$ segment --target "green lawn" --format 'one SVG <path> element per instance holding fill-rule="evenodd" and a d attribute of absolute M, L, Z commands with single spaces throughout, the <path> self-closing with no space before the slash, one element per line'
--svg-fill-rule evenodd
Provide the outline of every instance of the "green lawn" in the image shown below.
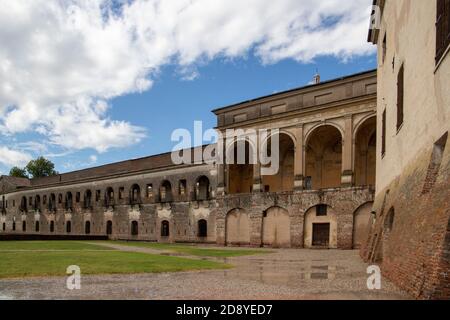
<path fill-rule="evenodd" d="M 180 271 L 229 268 L 230 266 L 225 264 L 209 261 L 140 253 L 126 252 L 115 250 L 102 250 L 103 247 L 72 241 L 25 241 L 21 242 L 0 242 L 0 278 L 18 278 L 36 276 L 65 276 L 68 265 L 79 265 L 82 274 L 122 274 L 145 273 L 176 272 Z M 31 250 L 29 251 L 7 251 L 5 250 Z"/>
<path fill-rule="evenodd" d="M 193 256 L 210 257 L 233 257 L 251 255 L 261 254 L 268 253 L 272 251 L 261 249 L 219 249 L 202 248 L 188 245 L 172 244 L 141 242 L 114 241 L 113 243 L 130 246 L 150 248 L 153 249 L 170 251 L 174 252 Z"/>

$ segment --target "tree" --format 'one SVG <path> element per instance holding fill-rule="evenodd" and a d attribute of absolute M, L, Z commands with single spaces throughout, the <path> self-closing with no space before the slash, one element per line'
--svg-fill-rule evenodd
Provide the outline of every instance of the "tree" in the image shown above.
<path fill-rule="evenodd" d="M 22 178 L 28 178 L 28 176 L 26 170 L 26 169 L 15 166 L 16 167 L 11 168 L 10 173 L 9 171 L 9 176 L 13 177 Z"/>
<path fill-rule="evenodd" d="M 59 173 L 58 172 L 54 170 L 54 164 L 50 161 L 44 158 L 44 157 L 40 157 L 35 160 L 31 160 L 27 165 L 25 168 L 29 175 L 33 178 L 37 178 L 51 176 L 56 175 Z"/>

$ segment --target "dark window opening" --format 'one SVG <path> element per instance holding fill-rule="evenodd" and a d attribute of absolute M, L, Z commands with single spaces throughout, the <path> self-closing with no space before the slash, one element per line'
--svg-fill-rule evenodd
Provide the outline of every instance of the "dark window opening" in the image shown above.
<path fill-rule="evenodd" d="M 316 206 L 316 216 L 327 216 L 327 209 L 328 209 L 327 205 L 325 205 L 321 204 L 321 205 Z"/>
<path fill-rule="evenodd" d="M 394 224 L 395 215 L 395 211 L 394 208 L 391 208 L 389 211 L 387 217 L 386 215 L 385 227 L 385 231 L 387 232 L 391 232 L 393 228 Z"/>
<path fill-rule="evenodd" d="M 43 205 L 46 205 L 47 203 L 47 197 L 45 194 L 43 197 Z"/>
<path fill-rule="evenodd" d="M 105 205 L 108 206 L 113 206 L 115 204 L 114 193 L 114 189 L 112 187 L 108 187 L 106 191 L 105 198 Z"/>
<path fill-rule="evenodd" d="M 165 220 L 161 222 L 161 237 L 169 237 L 170 233 L 169 226 L 169 222 Z"/>
<path fill-rule="evenodd" d="M 92 194 L 91 190 L 87 190 L 84 195 L 84 208 L 91 208 L 92 206 Z"/>
<path fill-rule="evenodd" d="M 12 227 L 12 231 L 16 231 L 16 224 L 17 223 L 13 222 Z"/>
<path fill-rule="evenodd" d="M 133 236 L 137 236 L 139 232 L 138 231 L 138 222 L 136 221 L 132 221 L 131 228 L 131 235 Z"/>
<path fill-rule="evenodd" d="M 207 221 L 203 219 L 202 219 L 198 221 L 198 237 L 207 237 Z"/>
<path fill-rule="evenodd" d="M 91 230 L 91 225 L 90 221 L 86 221 L 85 224 L 85 234 L 88 234 L 86 235 L 90 234 Z"/>
<path fill-rule="evenodd" d="M 106 232 L 107 235 L 112 235 L 113 228 L 113 224 L 112 221 L 108 220 L 110 221 L 107 221 Z"/>
<path fill-rule="evenodd" d="M 312 245 L 314 246 L 318 246 L 325 247 L 329 246 L 330 232 L 330 224 L 328 223 L 314 223 L 313 226 L 313 234 Z"/>
<path fill-rule="evenodd" d="M 20 210 L 23 212 L 27 212 L 27 201 L 26 197 L 22 197 L 21 203 L 20 206 Z"/>
<path fill-rule="evenodd" d="M 58 196 L 58 203 L 61 204 L 62 204 L 63 196 L 64 195 L 60 194 Z"/>
<path fill-rule="evenodd" d="M 6 231 L 6 223 L 3 223 L 2 229 L 4 230 L 2 231 Z"/>
<path fill-rule="evenodd" d="M 96 199 L 95 197 L 96 202 L 100 201 L 101 195 L 101 190 L 96 190 Z"/>
<path fill-rule="evenodd" d="M 35 224 L 35 232 L 39 232 L 40 230 L 40 226 L 39 221 L 36 221 Z"/>
<path fill-rule="evenodd" d="M 187 181 L 185 180 L 180 180 L 179 183 L 179 195 L 184 196 L 186 193 L 187 185 Z"/>
<path fill-rule="evenodd" d="M 121 201 L 124 197 L 125 188 L 124 187 L 120 187 L 119 190 L 119 198 Z"/>
<path fill-rule="evenodd" d="M 54 231 L 54 221 L 51 221 L 50 224 L 50 232 L 53 233 Z"/>
<path fill-rule="evenodd" d="M 67 233 L 71 233 L 71 221 L 67 221 L 66 224 L 66 231 Z"/>
<path fill-rule="evenodd" d="M 79 203 L 81 198 L 81 196 L 80 192 L 76 192 L 76 203 Z"/>
<path fill-rule="evenodd" d="M 311 176 L 307 176 L 306 178 L 305 176 L 304 184 L 305 190 L 312 190 L 312 178 Z"/>
<path fill-rule="evenodd" d="M 264 191 L 265 193 L 269 193 L 270 191 L 270 186 L 269 185 L 265 185 L 264 187 Z"/>
<path fill-rule="evenodd" d="M 169 181 L 165 181 L 161 184 L 160 191 L 160 198 L 161 202 L 168 202 L 172 201 L 172 191 L 171 184 Z"/>
<path fill-rule="evenodd" d="M 400 129 L 403 124 L 404 120 L 404 65 L 402 64 L 399 71 L 398 75 L 397 88 L 397 131 Z"/>
<path fill-rule="evenodd" d="M 34 208 L 36 211 L 40 210 L 41 206 L 41 203 L 40 196 L 38 195 L 35 196 Z"/>
<path fill-rule="evenodd" d="M 382 156 L 384 156 L 386 152 L 386 116 L 386 110 L 384 110 L 382 116 L 382 139 L 381 152 Z"/>
<path fill-rule="evenodd" d="M 26 221 L 23 221 L 22 224 L 22 231 L 25 232 L 26 232 Z"/>
<path fill-rule="evenodd" d="M 57 208 L 56 201 L 56 196 L 55 194 L 51 194 L 49 200 L 49 209 L 51 212 L 55 212 Z"/>
<path fill-rule="evenodd" d="M 146 187 L 146 190 L 147 198 L 152 198 L 153 196 L 153 186 L 152 184 L 148 184 Z"/>
<path fill-rule="evenodd" d="M 386 58 L 387 50 L 387 36 L 386 32 L 383 39 L 382 54 L 382 63 L 384 64 Z"/>
<path fill-rule="evenodd" d="M 73 203 L 72 194 L 73 193 L 69 192 L 67 194 L 66 192 L 65 208 L 67 210 L 72 210 L 73 206 Z"/>

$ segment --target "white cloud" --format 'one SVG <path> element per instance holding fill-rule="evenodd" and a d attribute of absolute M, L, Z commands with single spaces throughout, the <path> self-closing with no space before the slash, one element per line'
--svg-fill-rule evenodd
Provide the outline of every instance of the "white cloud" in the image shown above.
<path fill-rule="evenodd" d="M 164 64 L 175 63 L 179 65 L 183 79 L 192 80 L 198 76 L 194 64 L 204 63 L 216 57 L 234 58 L 254 54 L 264 63 L 274 63 L 283 59 L 294 59 L 300 62 L 308 62 L 320 56 L 333 56 L 343 60 L 373 52 L 373 48 L 365 42 L 371 0 L 344 1 L 340 0 L 150 0 L 121 1 L 103 0 L 68 0 L 64 1 L 32 0 L 0 0 L 0 109 L 0 132 L 8 136 L 24 132 L 35 132 L 46 135 L 49 143 L 75 150 L 91 148 L 103 153 L 111 148 L 125 146 L 139 142 L 145 135 L 144 129 L 123 121 L 115 121 L 108 118 L 108 100 L 121 95 L 148 90 L 152 85 L 152 78 Z M 122 10 L 117 9 L 117 3 L 122 3 Z"/>
<path fill-rule="evenodd" d="M 31 155 L 25 152 L 10 149 L 6 147 L 0 147 L 0 163 L 9 166 L 19 166 L 21 167 L 27 164 L 31 159 Z"/>

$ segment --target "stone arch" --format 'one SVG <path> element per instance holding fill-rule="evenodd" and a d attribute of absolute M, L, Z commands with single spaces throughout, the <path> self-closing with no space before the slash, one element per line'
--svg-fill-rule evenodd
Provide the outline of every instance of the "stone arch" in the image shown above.
<path fill-rule="evenodd" d="M 131 235 L 134 236 L 138 236 L 139 232 L 139 228 L 138 221 L 135 221 L 135 220 L 131 222 Z"/>
<path fill-rule="evenodd" d="M 353 218 L 353 249 L 359 249 L 364 243 L 368 238 L 370 230 L 369 231 L 370 225 L 373 202 L 366 202 L 360 206 L 354 211 Z"/>
<path fill-rule="evenodd" d="M 324 204 L 318 204 L 306 210 L 304 218 L 304 247 L 306 248 L 321 247 L 333 249 L 337 249 L 337 214 L 331 206 Z"/>
<path fill-rule="evenodd" d="M 286 209 L 279 207 L 272 207 L 263 212 L 262 229 L 262 246 L 278 247 L 291 247 L 291 236 L 290 227 L 291 225 L 289 213 Z"/>
<path fill-rule="evenodd" d="M 294 188 L 295 173 L 294 175 L 295 151 L 295 139 L 293 139 L 291 135 L 281 132 L 278 134 L 271 135 L 262 146 L 263 150 L 268 152 L 269 157 L 272 153 L 270 141 L 272 137 L 278 135 L 279 139 L 279 168 L 278 173 L 274 175 L 262 176 L 263 190 L 267 192 L 275 192 L 292 191 Z"/>
<path fill-rule="evenodd" d="M 307 132 L 304 137 L 305 144 L 306 146 L 308 142 L 314 132 L 318 129 L 322 127 L 330 126 L 333 127 L 338 130 L 342 138 L 343 136 L 344 138 L 344 131 L 342 127 L 335 123 L 331 122 L 323 122 L 314 126 L 310 129 Z"/>
<path fill-rule="evenodd" d="M 169 221 L 165 220 L 164 219 L 161 223 L 161 237 L 166 238 L 170 237 L 170 225 Z"/>
<path fill-rule="evenodd" d="M 226 245 L 234 245 L 238 246 L 250 244 L 251 226 L 251 221 L 250 216 L 245 210 L 237 208 L 229 211 L 226 217 L 226 226 L 225 230 L 226 236 Z"/>
<path fill-rule="evenodd" d="M 253 189 L 253 174 L 254 164 L 256 163 L 255 150 L 257 150 L 249 140 L 243 139 L 237 139 L 234 143 L 229 145 L 226 152 L 227 178 L 228 194 L 234 194 L 251 193 Z M 242 154 L 243 150 L 245 154 Z"/>
<path fill-rule="evenodd" d="M 355 176 L 354 181 L 356 186 L 362 186 L 375 185 L 376 155 L 376 116 L 370 116 L 358 124 L 355 134 L 354 140 L 355 144 L 354 161 L 354 174 Z"/>
<path fill-rule="evenodd" d="M 335 188 L 341 186 L 342 166 L 342 154 L 343 136 L 340 130 L 334 125 L 327 124 L 321 125 L 310 131 L 307 137 L 305 147 L 305 184 L 307 189 L 317 189 Z"/>
<path fill-rule="evenodd" d="M 207 221 L 204 219 L 200 219 L 198 222 L 198 231 L 197 233 L 198 237 L 202 238 L 206 238 L 208 234 L 207 229 Z"/>

